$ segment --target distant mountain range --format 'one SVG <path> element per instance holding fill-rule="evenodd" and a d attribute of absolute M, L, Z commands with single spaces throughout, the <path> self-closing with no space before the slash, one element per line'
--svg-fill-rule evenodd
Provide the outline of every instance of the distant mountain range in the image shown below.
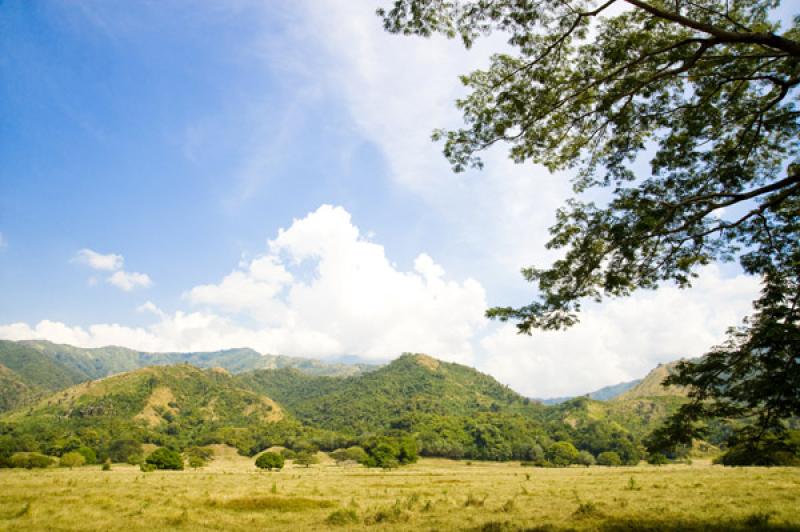
<path fill-rule="evenodd" d="M 222 442 L 236 447 L 244 454 L 254 454 L 274 444 L 300 448 L 311 445 L 328 450 L 357 443 L 369 444 L 370 438 L 414 436 L 423 454 L 455 458 L 544 460 L 554 442 L 566 440 L 595 454 L 607 450 L 617 450 L 625 460 L 636 463 L 638 441 L 685 401 L 682 391 L 658 386 L 672 365 L 658 367 L 641 381 L 597 391 L 593 396 L 614 399 L 603 401 L 584 396 L 549 406 L 524 397 L 489 376 L 467 366 L 444 362 L 424 354 L 406 354 L 383 366 L 332 364 L 309 359 L 259 354 L 247 348 L 201 353 L 146 353 L 120 347 L 87 349 L 41 341 L 0 342 L 0 435 L 0 447 L 22 450 L 40 449 L 57 454 L 78 445 L 87 445 L 105 454 L 121 441 L 166 445 L 176 448 Z"/>

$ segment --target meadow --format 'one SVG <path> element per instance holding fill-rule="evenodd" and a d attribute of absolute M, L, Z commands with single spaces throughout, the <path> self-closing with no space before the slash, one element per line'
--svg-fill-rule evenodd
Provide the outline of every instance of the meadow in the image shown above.
<path fill-rule="evenodd" d="M 544 469 L 521 466 L 519 462 L 493 463 L 423 459 L 413 465 L 389 471 L 337 465 L 326 459 L 308 468 L 289 463 L 281 472 L 258 471 L 250 460 L 221 449 L 218 457 L 206 467 L 195 470 L 142 472 L 135 466 L 115 464 L 111 471 L 101 471 L 99 466 L 37 470 L 0 470 L 0 530 L 162 530 L 167 529 L 208 530 L 566 530 L 800 530 L 800 468 L 723 468 L 706 461 L 685 465 Z"/>

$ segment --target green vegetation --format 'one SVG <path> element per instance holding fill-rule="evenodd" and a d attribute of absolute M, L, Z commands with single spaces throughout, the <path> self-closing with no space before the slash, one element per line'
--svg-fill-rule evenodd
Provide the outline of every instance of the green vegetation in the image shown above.
<path fill-rule="evenodd" d="M 59 465 L 62 467 L 66 467 L 70 468 L 82 466 L 82 465 L 86 464 L 86 460 L 83 455 L 76 451 L 71 451 L 62 455 L 59 461 Z"/>
<path fill-rule="evenodd" d="M 141 464 L 145 458 L 144 445 L 170 448 L 184 453 L 190 468 L 206 467 L 210 457 L 203 449 L 212 444 L 226 444 L 251 457 L 277 445 L 282 455 L 300 465 L 311 465 L 317 450 L 332 452 L 337 463 L 358 463 L 378 468 L 393 468 L 413 463 L 418 455 L 477 460 L 520 460 L 544 467 L 593 464 L 602 452 L 616 452 L 623 465 L 635 465 L 646 456 L 641 441 L 687 401 L 682 388 L 652 388 L 651 383 L 666 371 L 661 367 L 618 399 L 603 402 L 581 397 L 548 407 L 522 397 L 490 377 L 465 366 L 442 362 L 426 355 L 406 354 L 385 367 L 353 378 L 313 377 L 292 369 L 254 371 L 235 376 L 218 369 L 204 370 L 187 365 L 149 367 L 84 383 L 47 395 L 31 406 L 0 415 L 0 466 L 7 465 L 13 452 L 36 452 L 57 457 L 78 451 L 88 463 L 105 462 Z M 709 429 L 705 455 L 711 456 L 733 428 L 722 422 Z M 796 444 L 784 441 L 774 447 L 774 460 L 760 463 L 787 464 L 800 452 Z M 675 459 L 697 451 L 688 446 L 665 456 Z"/>
<path fill-rule="evenodd" d="M 729 332 L 728 340 L 698 360 L 682 362 L 666 384 L 689 387 L 690 399 L 650 441 L 650 451 L 670 453 L 706 436 L 709 420 L 741 421 L 742 425 L 729 432 L 725 443 L 742 449 L 730 460 L 763 463 L 757 452 L 773 453 L 777 442 L 786 449 L 792 422 L 800 415 L 800 245 L 800 116 L 796 109 L 800 80 L 800 17 L 793 11 L 780 13 L 772 0 L 679 2 L 633 0 L 526 2 L 395 0 L 390 9 L 379 9 L 386 30 L 395 33 L 460 37 L 467 48 L 482 36 L 496 31 L 507 37 L 508 49 L 492 56 L 490 66 L 461 78 L 469 93 L 456 103 L 464 115 L 464 127 L 434 133 L 455 171 L 482 167 L 481 153 L 495 144 L 509 144 L 511 160 L 543 165 L 551 172 L 575 168 L 574 196 L 558 211 L 547 247 L 564 250 L 550 266 L 523 268 L 524 279 L 538 284 L 538 298 L 525 306 L 489 308 L 487 317 L 516 322 L 521 334 L 536 328 L 557 330 L 577 323 L 583 301 L 626 296 L 639 289 L 654 289 L 664 282 L 687 288 L 705 265 L 737 260 L 746 273 L 759 277 L 763 288 L 750 317 Z"/>
<path fill-rule="evenodd" d="M 207 468 L 176 473 L 156 471 L 143 475 L 138 466 L 116 465 L 109 473 L 93 468 L 0 471 L 3 490 L 0 500 L 0 528 L 24 531 L 54 528 L 61 530 L 233 530 L 325 530 L 329 529 L 432 530 L 495 530 L 604 531 L 625 530 L 718 532 L 751 530 L 800 531 L 800 517 L 795 510 L 800 496 L 800 468 L 727 468 L 696 460 L 694 465 L 639 466 L 627 468 L 573 467 L 522 470 L 517 464 L 475 461 L 469 466 L 462 462 L 426 458 L 399 470 L 336 467 L 332 462 L 291 469 L 290 474 L 281 474 L 276 492 L 269 490 L 274 480 L 253 472 L 253 459 L 238 456 L 235 450 L 214 446 L 218 454 Z"/>
<path fill-rule="evenodd" d="M 164 447 L 157 449 L 146 458 L 145 463 L 153 466 L 157 469 L 166 470 L 184 470 L 184 463 L 181 454 L 173 450 Z"/>
<path fill-rule="evenodd" d="M 0 413 L 33 403 L 47 393 L 61 390 L 80 383 L 151 366 L 160 366 L 187 363 L 200 368 L 222 368 L 232 373 L 240 373 L 257 369 L 293 368 L 310 375 L 354 376 L 370 371 L 375 367 L 365 364 L 342 364 L 328 363 L 316 360 L 276 355 L 262 355 L 250 349 L 233 349 L 211 352 L 169 353 L 145 353 L 121 347 L 81 348 L 38 340 L 16 342 L 0 340 Z"/>
<path fill-rule="evenodd" d="M 274 469 L 279 471 L 284 467 L 284 459 L 281 454 L 272 452 L 264 452 L 256 459 L 255 464 L 259 469 L 273 470 Z"/>

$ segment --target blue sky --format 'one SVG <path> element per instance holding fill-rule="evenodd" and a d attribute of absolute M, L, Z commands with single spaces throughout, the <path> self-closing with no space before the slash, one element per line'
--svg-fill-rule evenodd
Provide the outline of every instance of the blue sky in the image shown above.
<path fill-rule="evenodd" d="M 261 351 L 329 358 L 348 356 L 383 362 L 405 351 L 418 351 L 474 365 L 527 394 L 541 396 L 577 393 L 641 375 L 656 363 L 700 354 L 747 312 L 757 284 L 737 272 L 708 268 L 693 291 L 665 290 L 589 307 L 582 324 L 568 333 L 517 337 L 512 327 L 486 323 L 481 314 L 489 304 L 525 304 L 535 292 L 519 278 L 519 267 L 553 259 L 543 248 L 554 210 L 568 195 L 567 175 L 550 176 L 541 168 L 512 165 L 502 148 L 489 153 L 485 172 L 453 175 L 429 137 L 432 128 L 459 124 L 452 101 L 462 92 L 456 76 L 482 65 L 502 43 L 495 38 L 466 53 L 456 42 L 395 37 L 382 32 L 371 1 L 247 2 L 32 2 L 19 0 L 0 4 L 0 337 L 17 339 L 41 337 L 86 346 L 117 344 L 148 350 L 214 349 L 248 345 Z"/>

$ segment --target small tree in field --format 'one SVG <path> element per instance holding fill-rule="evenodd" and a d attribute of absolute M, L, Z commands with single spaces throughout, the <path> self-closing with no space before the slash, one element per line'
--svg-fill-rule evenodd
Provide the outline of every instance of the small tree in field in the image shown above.
<path fill-rule="evenodd" d="M 273 470 L 274 469 L 280 471 L 284 465 L 284 458 L 281 454 L 272 452 L 265 452 L 256 459 L 255 464 L 259 469 Z"/>
<path fill-rule="evenodd" d="M 298 465 L 304 465 L 307 469 L 310 465 L 318 463 L 318 459 L 315 454 L 309 451 L 301 451 L 295 456 L 294 463 Z"/>
<path fill-rule="evenodd" d="M 599 454 L 597 460 L 597 464 L 605 466 L 618 466 L 622 465 L 622 461 L 620 457 L 616 452 L 612 451 L 606 451 Z"/>
<path fill-rule="evenodd" d="M 146 458 L 146 463 L 154 465 L 157 469 L 168 470 L 183 470 L 184 468 L 183 458 L 178 452 L 165 448 L 158 448 Z"/>
<path fill-rule="evenodd" d="M 70 451 L 72 452 L 65 453 L 60 459 L 59 465 L 62 467 L 66 467 L 70 468 L 82 466 L 87 462 L 83 455 L 75 451 Z"/>
<path fill-rule="evenodd" d="M 561 441 L 554 443 L 547 453 L 549 461 L 556 466 L 567 466 L 573 464 L 579 463 L 580 456 L 579 452 L 572 443 L 565 441 Z"/>

